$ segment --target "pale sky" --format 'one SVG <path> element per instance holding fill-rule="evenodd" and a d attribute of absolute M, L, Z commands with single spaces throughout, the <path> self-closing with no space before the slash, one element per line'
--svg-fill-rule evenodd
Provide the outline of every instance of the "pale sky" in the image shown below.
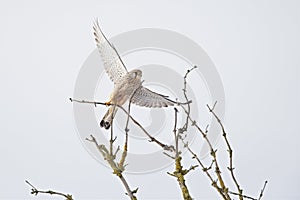
<path fill-rule="evenodd" d="M 73 194 L 75 199 L 126 199 L 125 191 L 119 180 L 105 167 L 93 158 L 82 144 L 75 125 L 72 105 L 67 99 L 73 95 L 76 79 L 83 63 L 95 48 L 92 32 L 92 22 L 97 16 L 108 38 L 132 30 L 144 28 L 155 28 L 171 30 L 186 36 L 202 47 L 214 64 L 222 80 L 226 97 L 225 108 L 225 125 L 235 152 L 235 164 L 237 176 L 246 194 L 257 196 L 265 180 L 269 181 L 263 200 L 284 199 L 299 200 L 300 175 L 299 138 L 300 122 L 300 36 L 300 1 L 231 1 L 129 1 L 80 1 L 50 1 L 46 3 L 31 1 L 1 1 L 0 6 L 0 51 L 1 55 L 0 66 L 1 113 L 0 168 L 0 199 L 45 199 L 45 196 L 31 196 L 29 187 L 23 181 L 28 180 L 41 189 L 53 189 Z M 166 175 L 166 171 L 173 171 L 173 165 L 160 171 L 140 175 L 126 174 L 132 188 L 139 187 L 138 195 L 139 199 L 180 199 L 181 195 L 175 179 Z M 220 199 L 200 170 L 197 170 L 186 177 L 192 196 L 196 199 Z M 224 146 L 220 140 L 216 148 L 223 150 Z M 99 119 L 104 113 L 104 109 L 99 111 Z M 128 56 L 128 63 L 132 62 L 132 58 Z"/>

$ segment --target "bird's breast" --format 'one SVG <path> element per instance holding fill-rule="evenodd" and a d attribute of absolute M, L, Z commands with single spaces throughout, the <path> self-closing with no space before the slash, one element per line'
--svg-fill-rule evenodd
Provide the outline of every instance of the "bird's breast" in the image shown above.
<path fill-rule="evenodd" d="M 128 78 L 124 77 L 123 81 L 122 79 L 118 84 L 116 84 L 112 93 L 111 98 L 112 102 L 122 105 L 128 100 L 136 89 L 140 86 L 141 82 L 141 80 L 140 79 L 132 78 Z"/>

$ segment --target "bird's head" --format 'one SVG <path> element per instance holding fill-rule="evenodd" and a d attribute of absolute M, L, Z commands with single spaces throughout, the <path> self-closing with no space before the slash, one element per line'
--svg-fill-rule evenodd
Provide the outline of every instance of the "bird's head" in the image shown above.
<path fill-rule="evenodd" d="M 142 71 L 138 69 L 136 69 L 129 72 L 129 73 L 131 77 L 137 79 L 141 79 L 142 75 Z"/>

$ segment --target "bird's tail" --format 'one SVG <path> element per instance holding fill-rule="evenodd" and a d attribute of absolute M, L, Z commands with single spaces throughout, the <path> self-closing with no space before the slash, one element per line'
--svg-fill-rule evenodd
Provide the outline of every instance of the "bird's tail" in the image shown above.
<path fill-rule="evenodd" d="M 105 129 L 109 129 L 111 125 L 112 120 L 116 113 L 117 109 L 117 107 L 115 106 L 110 106 L 110 107 L 104 116 L 100 123 L 100 127 L 104 127 Z"/>

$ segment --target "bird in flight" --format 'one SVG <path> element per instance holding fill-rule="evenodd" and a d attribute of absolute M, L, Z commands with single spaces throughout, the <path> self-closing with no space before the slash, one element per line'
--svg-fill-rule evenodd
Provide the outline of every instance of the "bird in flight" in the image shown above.
<path fill-rule="evenodd" d="M 132 103 L 141 106 L 147 107 L 158 108 L 172 106 L 178 102 L 170 100 L 167 96 L 154 92 L 147 88 L 142 86 L 142 71 L 138 69 L 134 69 L 130 71 L 127 70 L 120 56 L 115 48 L 107 39 L 101 30 L 99 24 L 98 20 L 96 20 L 93 27 L 94 31 L 94 35 L 97 47 L 104 65 L 105 70 L 109 77 L 114 83 L 114 88 L 111 94 L 109 100 L 105 104 L 109 106 L 108 110 L 101 121 L 100 126 L 106 128 L 104 129 L 109 129 L 111 125 L 112 119 L 115 114 L 117 109 L 116 105 L 122 106 L 126 101 L 130 99 Z"/>

